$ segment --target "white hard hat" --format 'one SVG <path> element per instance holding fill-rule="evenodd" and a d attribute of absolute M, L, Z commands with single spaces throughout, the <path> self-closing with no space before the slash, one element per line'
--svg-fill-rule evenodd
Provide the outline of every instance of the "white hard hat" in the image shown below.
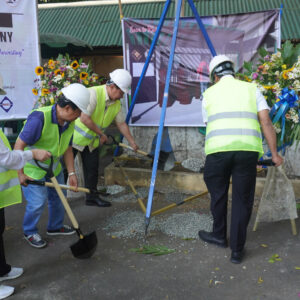
<path fill-rule="evenodd" d="M 1 76 L 0 77 L 0 95 L 6 95 L 6 93 L 4 89 L 3 88 L 3 80 Z"/>
<path fill-rule="evenodd" d="M 117 69 L 112 72 L 109 75 L 112 81 L 125 93 L 129 93 L 130 91 L 131 86 L 132 78 L 130 74 L 127 70 L 123 69 Z"/>
<path fill-rule="evenodd" d="M 222 73 L 223 76 L 227 70 L 228 71 L 227 74 L 233 74 L 234 72 L 234 64 L 232 60 L 228 57 L 225 55 L 216 55 L 218 56 L 214 56 L 209 65 L 209 68 L 210 80 L 213 81 L 213 76 L 215 73 L 219 73 L 223 71 L 223 75 Z M 222 65 L 222 66 L 219 71 L 217 67 L 219 66 Z M 229 62 L 229 64 L 227 65 L 223 63 Z"/>
<path fill-rule="evenodd" d="M 67 99 L 74 103 L 83 113 L 88 114 L 87 108 L 89 104 L 90 94 L 89 90 L 83 85 L 78 83 L 73 83 L 66 87 L 61 90 L 61 91 Z"/>

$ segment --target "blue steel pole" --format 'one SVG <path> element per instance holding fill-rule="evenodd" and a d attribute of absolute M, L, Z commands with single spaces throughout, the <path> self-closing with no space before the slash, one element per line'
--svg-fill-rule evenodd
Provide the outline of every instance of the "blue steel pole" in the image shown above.
<path fill-rule="evenodd" d="M 153 54 L 154 50 L 155 47 L 164 22 L 171 2 L 171 0 L 167 0 L 164 7 L 159 23 L 149 50 L 143 69 L 133 96 L 130 107 L 129 108 L 128 113 L 126 117 L 126 122 L 128 125 L 134 107 L 139 90 L 144 78 L 146 73 Z M 115 148 L 114 156 L 117 155 L 118 149 L 118 145 L 116 149 Z M 121 142 L 123 138 L 121 134 Z"/>
<path fill-rule="evenodd" d="M 211 52 L 212 56 L 216 56 L 217 55 L 213 45 L 211 41 L 203 23 L 201 19 L 193 2 L 193 0 L 188 0 L 188 2 L 191 8 L 194 15 L 203 34 L 207 44 Z"/>
<path fill-rule="evenodd" d="M 178 28 L 179 24 L 181 7 L 182 3 L 182 0 L 178 0 L 176 11 L 175 21 L 174 25 L 173 34 L 171 45 L 171 50 L 169 59 L 166 79 L 164 91 L 162 108 L 161 113 L 156 145 L 153 163 L 152 174 L 149 191 L 148 198 L 146 213 L 145 223 L 146 227 L 145 231 L 145 235 L 147 234 L 147 230 L 150 223 L 150 219 L 152 204 L 154 190 L 156 178 L 158 163 L 159 158 L 163 132 L 165 117 L 168 98 L 169 86 L 172 70 L 173 61 L 174 57 Z"/>

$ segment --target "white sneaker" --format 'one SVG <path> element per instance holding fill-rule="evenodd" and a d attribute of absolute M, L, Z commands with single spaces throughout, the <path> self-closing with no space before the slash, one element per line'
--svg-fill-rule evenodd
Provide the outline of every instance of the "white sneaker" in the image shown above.
<path fill-rule="evenodd" d="M 8 297 L 14 293 L 14 288 L 9 286 L 1 285 L 0 286 L 0 299 L 4 299 Z"/>
<path fill-rule="evenodd" d="M 5 275 L 1 276 L 0 277 L 0 281 L 9 280 L 9 279 L 13 279 L 17 278 L 23 274 L 23 268 L 20 268 L 12 267 L 10 272 Z M 2 299 L 1 297 L 0 299 Z"/>

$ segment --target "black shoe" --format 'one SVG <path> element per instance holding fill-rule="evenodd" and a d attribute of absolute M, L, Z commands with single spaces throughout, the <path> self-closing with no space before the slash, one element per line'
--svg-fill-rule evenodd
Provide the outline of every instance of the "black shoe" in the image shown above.
<path fill-rule="evenodd" d="M 212 232 L 209 232 L 201 230 L 198 234 L 199 234 L 200 239 L 208 243 L 214 244 L 220 247 L 225 248 L 228 246 L 227 241 L 226 239 L 218 238 L 214 236 Z"/>
<path fill-rule="evenodd" d="M 231 259 L 230 260 L 232 263 L 239 264 L 242 262 L 243 258 L 245 253 L 243 249 L 242 251 L 232 251 L 231 255 Z"/>
<path fill-rule="evenodd" d="M 89 206 L 107 207 L 109 207 L 111 206 L 111 203 L 98 197 L 97 197 L 90 199 L 86 200 L 86 205 Z"/>

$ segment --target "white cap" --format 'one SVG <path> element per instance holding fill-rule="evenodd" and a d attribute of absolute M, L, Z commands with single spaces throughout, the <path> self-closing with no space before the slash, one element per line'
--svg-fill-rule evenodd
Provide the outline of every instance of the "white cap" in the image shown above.
<path fill-rule="evenodd" d="M 225 55 L 216 55 L 218 56 L 214 56 L 209 65 L 209 68 L 210 80 L 213 81 L 213 74 L 218 70 L 215 70 L 218 66 L 226 62 L 229 62 L 231 65 L 231 67 L 229 67 L 230 70 L 231 68 L 234 73 L 233 67 L 234 69 L 234 64 L 232 60 L 228 57 Z M 226 68 L 221 68 L 224 70 L 227 68 L 225 67 Z M 222 71 L 221 69 L 220 71 Z"/>
<path fill-rule="evenodd" d="M 90 100 L 90 93 L 88 89 L 83 85 L 78 83 L 73 83 L 66 87 L 61 90 L 61 91 L 67 99 L 73 102 L 83 113 L 88 114 L 87 108 L 89 104 Z"/>
<path fill-rule="evenodd" d="M 3 80 L 1 74 L 0 76 L 0 95 L 6 95 L 6 93 L 4 89 L 3 88 Z"/>
<path fill-rule="evenodd" d="M 112 81 L 125 93 L 129 93 L 130 91 L 132 80 L 132 78 L 130 74 L 127 70 L 123 69 L 117 69 L 112 72 L 109 75 Z"/>

